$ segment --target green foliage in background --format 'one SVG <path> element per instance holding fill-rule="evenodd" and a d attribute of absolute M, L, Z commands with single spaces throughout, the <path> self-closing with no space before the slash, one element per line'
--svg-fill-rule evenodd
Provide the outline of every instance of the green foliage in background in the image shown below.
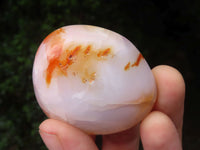
<path fill-rule="evenodd" d="M 115 31 L 125 36 L 133 42 L 142 52 L 152 67 L 159 64 L 168 64 L 177 68 L 181 71 L 188 82 L 195 85 L 200 84 L 199 81 L 195 81 L 197 77 L 192 73 L 195 69 L 196 59 L 199 54 L 197 50 L 199 38 L 200 24 L 199 19 L 200 11 L 199 7 L 200 3 L 198 0 L 190 2 L 186 0 L 181 1 L 176 1 L 170 0 L 166 2 L 155 0 L 62 0 L 5 0 L 0 2 L 0 149 L 17 150 L 46 149 L 39 136 L 38 129 L 39 124 L 46 118 L 35 100 L 32 84 L 32 66 L 35 53 L 39 45 L 42 41 L 49 33 L 58 28 L 66 25 L 77 24 L 87 24 L 101 26 Z"/>

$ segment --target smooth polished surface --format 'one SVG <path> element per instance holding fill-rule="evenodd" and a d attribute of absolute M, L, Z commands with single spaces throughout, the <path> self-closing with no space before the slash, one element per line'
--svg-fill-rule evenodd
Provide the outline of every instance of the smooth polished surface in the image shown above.
<path fill-rule="evenodd" d="M 106 29 L 98 27 L 85 25 L 74 25 L 60 28 L 48 35 L 41 44 L 35 57 L 33 72 L 33 80 L 35 93 L 39 104 L 45 113 L 51 118 L 62 120 L 67 122 L 75 126 L 88 133 L 95 134 L 106 134 L 113 133 L 125 130 L 133 126 L 143 119 L 151 110 L 156 98 L 156 87 L 153 75 L 147 63 L 142 55 L 131 42 L 124 37 L 116 33 Z"/>

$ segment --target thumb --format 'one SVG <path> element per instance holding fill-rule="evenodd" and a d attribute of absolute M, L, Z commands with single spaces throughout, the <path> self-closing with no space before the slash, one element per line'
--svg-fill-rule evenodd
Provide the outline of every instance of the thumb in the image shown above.
<path fill-rule="evenodd" d="M 68 124 L 61 121 L 56 120 L 52 119 L 48 119 L 41 123 L 41 124 L 39 128 L 39 132 L 44 142 L 49 150 L 97 150 L 97 148 L 91 136 L 90 136 L 76 128 Z"/>

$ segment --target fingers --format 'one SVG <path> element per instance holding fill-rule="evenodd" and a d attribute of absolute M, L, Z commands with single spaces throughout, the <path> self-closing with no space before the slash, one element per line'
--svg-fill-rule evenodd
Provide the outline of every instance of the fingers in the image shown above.
<path fill-rule="evenodd" d="M 103 138 L 103 143 L 102 150 L 138 150 L 139 142 L 139 125 L 137 126 L 132 128 L 126 131 L 125 131 L 118 133 L 108 135 L 104 135 Z"/>
<path fill-rule="evenodd" d="M 142 122 L 140 128 L 140 132 L 144 150 L 153 150 L 157 149 L 168 150 L 181 150 L 182 148 L 181 144 L 182 128 L 183 116 L 184 106 L 185 86 L 183 78 L 181 74 L 175 69 L 171 67 L 167 66 L 157 66 L 152 70 L 156 81 L 158 92 L 157 100 L 154 107 L 154 112 L 150 113 Z"/>
<path fill-rule="evenodd" d="M 167 66 L 161 65 L 163 66 L 158 66 L 156 67 L 152 70 L 155 77 L 158 91 L 158 95 L 156 103 L 154 109 L 155 110 L 162 112 L 170 117 L 174 123 L 177 129 L 180 136 L 181 138 L 183 117 L 184 107 L 185 85 L 184 82 L 182 75 L 175 69 L 169 66 Z"/>
<path fill-rule="evenodd" d="M 144 150 L 182 150 L 181 142 L 176 128 L 174 124 L 168 116 L 163 113 L 156 111 L 153 112 L 145 118 L 141 124 L 140 128 L 140 132 Z"/>
<path fill-rule="evenodd" d="M 92 138 L 88 135 L 84 133 L 78 129 L 73 127 L 68 124 L 57 120 L 51 119 L 47 119 L 40 125 L 39 130 L 41 136 L 44 142 L 48 148 L 50 150 L 97 150 L 97 148 Z"/>

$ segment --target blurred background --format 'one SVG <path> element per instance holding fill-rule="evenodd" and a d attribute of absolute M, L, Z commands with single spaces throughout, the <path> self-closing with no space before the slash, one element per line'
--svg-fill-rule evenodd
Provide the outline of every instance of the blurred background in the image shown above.
<path fill-rule="evenodd" d="M 1 0 L 0 5 L 0 150 L 32 150 L 39 149 L 44 150 L 46 149 L 40 138 L 38 131 L 39 124 L 46 118 L 36 102 L 33 90 L 32 79 L 32 68 L 34 57 L 38 47 L 42 41 L 49 33 L 58 28 L 63 26 L 75 24 L 87 24 L 99 26 L 110 29 L 123 35 L 133 42 L 142 53 L 152 68 L 158 65 L 163 64 L 170 65 L 176 68 L 183 74 L 186 84 L 186 93 L 185 110 L 183 132 L 183 144 L 184 150 L 198 150 L 200 147 L 200 120 L 200 111 L 199 107 L 200 101 L 200 71 L 198 60 L 200 60 L 200 0 L 169 0 L 165 1 L 155 0 L 58 0 Z"/>

